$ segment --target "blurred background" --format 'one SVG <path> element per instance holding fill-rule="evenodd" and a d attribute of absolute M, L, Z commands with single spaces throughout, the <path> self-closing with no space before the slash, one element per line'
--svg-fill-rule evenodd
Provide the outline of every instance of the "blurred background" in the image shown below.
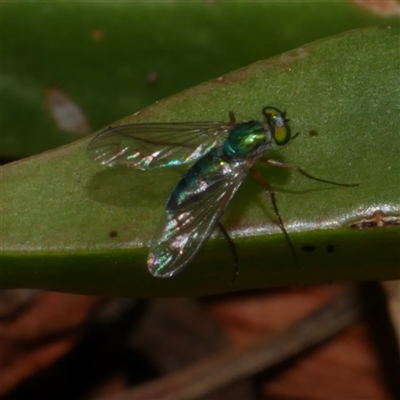
<path fill-rule="evenodd" d="M 205 0 L 193 2 L 160 1 L 154 2 L 72 2 L 56 1 L 43 3 L 10 1 L 2 3 L 1 94 L 1 158 L 15 159 L 35 154 L 75 140 L 81 135 L 88 134 L 177 92 L 245 66 L 328 36 L 353 29 L 371 26 L 399 26 L 398 5 L 383 1 L 367 2 L 365 6 L 348 1 L 326 1 L 222 2 Z"/>

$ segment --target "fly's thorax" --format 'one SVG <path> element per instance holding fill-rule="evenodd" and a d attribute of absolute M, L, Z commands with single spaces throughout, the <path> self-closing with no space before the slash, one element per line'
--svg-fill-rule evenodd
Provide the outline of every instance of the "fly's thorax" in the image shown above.
<path fill-rule="evenodd" d="M 242 159 L 257 158 L 267 151 L 271 144 L 272 138 L 271 132 L 267 123 L 256 121 L 248 121 L 250 122 L 240 123 L 233 127 L 223 145 L 223 151 L 226 157 L 233 159 Z"/>

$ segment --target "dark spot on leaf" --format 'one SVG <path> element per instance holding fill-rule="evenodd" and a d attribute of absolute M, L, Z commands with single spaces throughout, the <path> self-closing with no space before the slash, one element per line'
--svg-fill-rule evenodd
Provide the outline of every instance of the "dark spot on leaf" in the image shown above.
<path fill-rule="evenodd" d="M 313 129 L 309 131 L 309 136 L 312 137 L 318 136 L 318 131 Z"/>
<path fill-rule="evenodd" d="M 147 82 L 151 84 L 157 83 L 159 80 L 159 75 L 156 71 L 152 70 L 153 71 L 149 71 L 146 78 Z"/>
<path fill-rule="evenodd" d="M 110 238 L 114 238 L 118 236 L 118 232 L 116 231 L 110 231 L 109 234 Z"/>
<path fill-rule="evenodd" d="M 328 253 L 332 253 L 335 249 L 335 246 L 333 245 L 327 245 L 327 246 L 326 248 Z"/>
<path fill-rule="evenodd" d="M 311 253 L 315 251 L 316 250 L 316 246 L 308 245 L 304 246 L 302 246 L 302 250 L 305 252 Z"/>
<path fill-rule="evenodd" d="M 103 39 L 105 35 L 104 31 L 100 29 L 97 29 L 92 31 L 92 38 L 97 41 L 101 40 Z"/>

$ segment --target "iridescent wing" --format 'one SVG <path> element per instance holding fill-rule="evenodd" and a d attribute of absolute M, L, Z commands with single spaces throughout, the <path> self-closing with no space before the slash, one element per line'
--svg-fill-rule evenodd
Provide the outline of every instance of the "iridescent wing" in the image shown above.
<path fill-rule="evenodd" d="M 248 165 L 244 163 L 236 163 L 228 177 L 221 171 L 221 180 L 213 185 L 197 202 L 183 209 L 168 211 L 161 221 L 152 241 L 148 257 L 148 269 L 153 276 L 166 278 L 175 275 L 189 264 L 205 243 L 211 234 L 217 222 L 220 218 L 234 195 L 248 173 Z"/>
<path fill-rule="evenodd" d="M 193 122 L 188 123 L 150 123 L 110 126 L 94 137 L 87 147 L 87 155 L 91 159 L 108 166 L 125 165 L 144 170 L 168 166 L 179 165 L 193 162 L 201 157 L 212 148 L 222 143 L 227 133 L 232 127 L 233 123 L 211 122 Z"/>

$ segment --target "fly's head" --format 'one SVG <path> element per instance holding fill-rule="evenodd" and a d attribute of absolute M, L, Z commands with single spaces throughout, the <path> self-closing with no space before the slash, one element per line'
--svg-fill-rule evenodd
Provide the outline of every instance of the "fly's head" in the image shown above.
<path fill-rule="evenodd" d="M 273 137 L 276 144 L 281 146 L 287 144 L 291 139 L 291 130 L 289 124 L 288 126 L 289 119 L 286 118 L 286 112 L 283 112 L 276 108 L 271 106 L 267 106 L 261 111 L 266 119 L 268 125 Z"/>

